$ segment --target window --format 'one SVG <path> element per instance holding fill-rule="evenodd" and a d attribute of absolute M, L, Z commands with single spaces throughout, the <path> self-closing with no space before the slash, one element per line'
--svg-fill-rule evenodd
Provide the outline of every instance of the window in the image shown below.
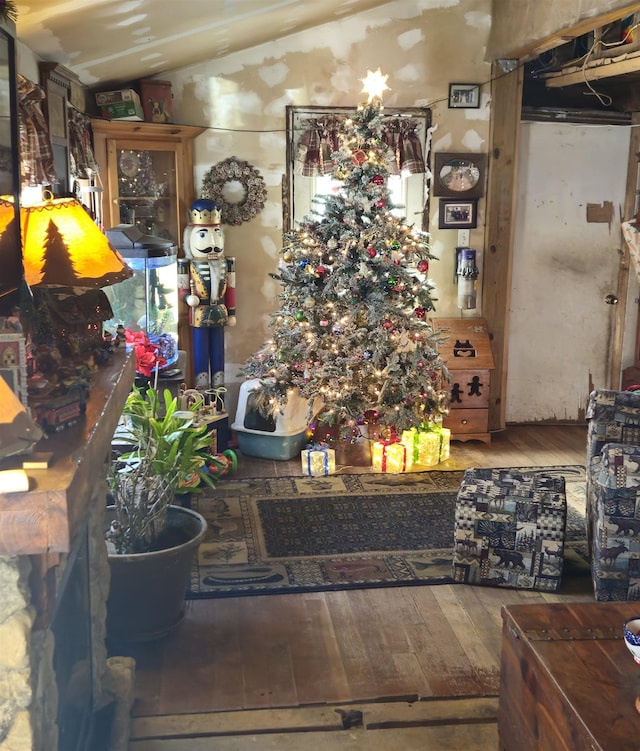
<path fill-rule="evenodd" d="M 341 122 L 354 111 L 350 108 L 302 107 L 288 106 L 287 111 L 287 169 L 283 200 L 283 222 L 285 231 L 292 229 L 307 216 L 321 216 L 324 210 L 323 196 L 340 189 L 340 183 L 331 177 L 331 154 L 338 149 Z M 387 183 L 395 206 L 394 213 L 420 228 L 426 228 L 428 219 L 426 177 L 425 166 L 428 162 L 428 147 L 432 112 L 426 108 L 385 108 L 385 137 L 395 156 L 395 164 L 390 165 L 391 171 L 398 174 L 390 174 Z"/>

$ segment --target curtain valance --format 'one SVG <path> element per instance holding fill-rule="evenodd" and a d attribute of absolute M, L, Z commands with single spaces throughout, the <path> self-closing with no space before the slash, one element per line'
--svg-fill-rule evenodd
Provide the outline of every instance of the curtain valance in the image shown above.
<path fill-rule="evenodd" d="M 295 174 L 306 176 L 330 174 L 335 164 L 333 154 L 339 150 L 346 116 L 340 115 L 328 115 L 324 117 L 310 118 L 302 121 L 301 135 L 297 143 L 295 155 Z M 399 174 L 404 170 L 414 174 L 425 172 L 423 149 L 417 132 L 418 124 L 414 118 L 393 116 L 384 120 L 382 138 L 390 150 L 391 155 L 388 167 L 390 174 Z"/>

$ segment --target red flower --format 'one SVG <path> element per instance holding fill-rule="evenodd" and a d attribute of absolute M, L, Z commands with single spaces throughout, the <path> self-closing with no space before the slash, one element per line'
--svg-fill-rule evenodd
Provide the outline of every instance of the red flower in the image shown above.
<path fill-rule="evenodd" d="M 127 345 L 134 349 L 136 362 L 136 372 L 148 378 L 150 377 L 154 370 L 159 369 L 166 365 L 167 361 L 160 353 L 160 348 L 158 345 L 151 343 L 145 332 L 132 332 L 126 328 L 125 335 Z"/>

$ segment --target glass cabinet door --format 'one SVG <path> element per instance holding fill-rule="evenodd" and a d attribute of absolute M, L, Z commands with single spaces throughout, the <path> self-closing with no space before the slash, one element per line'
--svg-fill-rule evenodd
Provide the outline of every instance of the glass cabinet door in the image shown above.
<path fill-rule="evenodd" d="M 144 234 L 159 237 L 171 241 L 179 247 L 182 243 L 178 234 L 181 223 L 178 218 L 179 205 L 178 194 L 178 178 L 177 171 L 182 149 L 180 145 L 169 150 L 150 145 L 143 148 L 138 142 L 118 142 L 113 144 L 115 157 L 110 164 L 109 184 L 117 189 L 112 195 L 111 208 L 111 225 L 120 224 L 134 225 Z"/>

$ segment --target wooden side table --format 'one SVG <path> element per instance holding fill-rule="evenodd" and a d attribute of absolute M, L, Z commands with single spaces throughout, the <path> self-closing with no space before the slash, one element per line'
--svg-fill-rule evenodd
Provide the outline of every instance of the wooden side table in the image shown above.
<path fill-rule="evenodd" d="M 640 669 L 625 646 L 621 631 L 624 621 L 640 613 L 640 602 L 601 603 L 581 602 L 526 605 L 519 605 L 503 608 L 503 631 L 498 726 L 500 751 L 637 751 L 640 747 L 640 716 L 634 708 L 635 697 L 640 693 Z"/>
<path fill-rule="evenodd" d="M 491 370 L 495 368 L 486 322 L 482 319 L 474 318 L 433 319 L 434 328 L 437 333 L 447 337 L 446 341 L 440 348 L 440 353 L 452 377 L 450 400 L 450 411 L 443 421 L 443 426 L 452 430 L 451 439 L 460 441 L 479 440 L 489 443 L 491 439 L 488 429 Z"/>

